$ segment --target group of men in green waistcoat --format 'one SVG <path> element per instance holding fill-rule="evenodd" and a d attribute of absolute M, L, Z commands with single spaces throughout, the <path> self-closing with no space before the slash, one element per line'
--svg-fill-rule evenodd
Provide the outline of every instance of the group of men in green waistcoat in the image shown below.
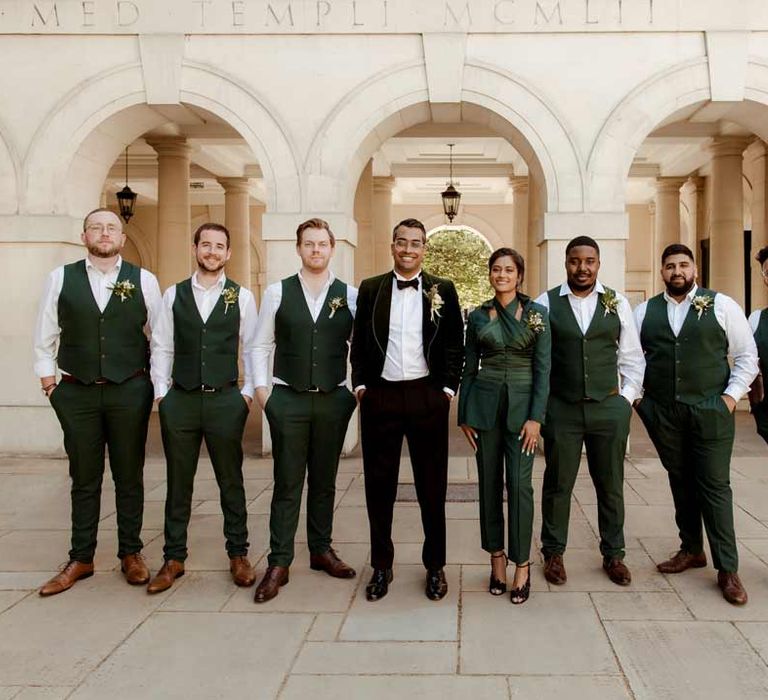
<path fill-rule="evenodd" d="M 121 220 L 108 209 L 96 209 L 85 217 L 82 236 L 87 258 L 55 269 L 48 278 L 35 333 L 35 370 L 62 426 L 71 479 L 72 535 L 68 564 L 39 590 L 42 596 L 57 594 L 93 573 L 106 451 L 115 486 L 119 560 L 126 581 L 155 593 L 169 589 L 184 572 L 195 474 L 204 440 L 219 488 L 231 577 L 238 586 L 253 586 L 257 577 L 249 559 L 242 437 L 254 397 L 268 422 L 273 445 L 274 477 L 267 570 L 255 591 L 255 603 L 270 601 L 289 580 L 303 488 L 307 479 L 307 535 L 311 568 L 341 579 L 357 575 L 331 547 L 337 464 L 356 399 L 347 386 L 347 355 L 352 336 L 353 385 L 363 411 L 363 450 L 374 575 L 365 593 L 372 602 L 384 596 L 393 577 L 392 513 L 402 438 L 409 439 L 425 533 L 426 596 L 435 601 L 445 597 L 445 512 L 448 407 L 457 387 L 462 358 L 460 313 L 453 283 L 420 270 L 427 238 L 422 223 L 408 219 L 394 228 L 392 249 L 395 271 L 366 281 L 358 315 L 358 291 L 335 277 L 329 268 L 336 241 L 327 221 L 312 218 L 298 226 L 296 250 L 301 262 L 300 272 L 266 288 L 259 313 L 252 293 L 226 277 L 224 268 L 232 253 L 227 228 L 208 222 L 195 231 L 192 248 L 197 267 L 191 277 L 168 288 L 162 297 L 156 277 L 119 256 L 125 241 Z M 661 275 L 667 290 L 631 311 L 627 298 L 599 282 L 600 250 L 595 240 L 581 235 L 567 244 L 565 258 L 567 281 L 535 300 L 548 312 L 552 351 L 550 392 L 543 429 L 545 457 L 541 540 L 547 581 L 559 586 L 567 581 L 565 562 L 571 499 L 583 451 L 596 492 L 602 566 L 614 584 L 629 585 L 632 576 L 625 563 L 623 465 L 633 404 L 645 425 L 669 475 L 681 545 L 677 553 L 657 569 L 670 574 L 705 565 L 702 520 L 724 598 L 735 605 L 748 601 L 739 578 L 729 474 L 734 435 L 733 411 L 757 373 L 755 342 L 743 312 L 730 297 L 697 287 L 692 251 L 677 243 L 663 251 Z M 163 564 L 153 579 L 141 554 L 144 448 L 153 397 L 158 407 L 167 467 Z"/>

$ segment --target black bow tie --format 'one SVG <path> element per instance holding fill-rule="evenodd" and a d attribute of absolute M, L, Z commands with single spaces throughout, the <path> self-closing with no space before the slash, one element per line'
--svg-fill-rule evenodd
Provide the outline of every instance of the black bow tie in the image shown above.
<path fill-rule="evenodd" d="M 400 290 L 405 289 L 411 287 L 418 291 L 419 285 L 419 277 L 414 278 L 409 280 L 404 280 L 396 279 L 397 285 L 397 289 Z"/>

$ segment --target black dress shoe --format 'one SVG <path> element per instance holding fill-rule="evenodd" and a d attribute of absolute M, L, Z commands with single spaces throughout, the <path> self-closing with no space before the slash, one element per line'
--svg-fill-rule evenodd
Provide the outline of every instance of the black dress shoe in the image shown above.
<path fill-rule="evenodd" d="M 379 600 L 388 594 L 388 584 L 392 582 L 393 578 L 393 572 L 391 568 L 386 569 L 374 569 L 372 577 L 366 587 L 366 596 L 367 600 L 373 602 Z"/>
<path fill-rule="evenodd" d="M 425 592 L 426 596 L 431 600 L 438 601 L 446 596 L 448 589 L 448 585 L 443 568 L 437 569 L 427 570 Z"/>

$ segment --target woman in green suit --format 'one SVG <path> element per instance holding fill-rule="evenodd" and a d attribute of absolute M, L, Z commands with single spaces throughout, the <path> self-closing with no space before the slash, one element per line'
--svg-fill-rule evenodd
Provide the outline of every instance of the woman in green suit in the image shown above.
<path fill-rule="evenodd" d="M 466 359 L 460 388 L 459 425 L 476 453 L 479 478 L 481 534 L 482 547 L 492 555 L 489 591 L 493 596 L 506 593 L 506 568 L 508 559 L 504 549 L 504 523 L 503 500 L 504 474 L 506 470 L 508 542 L 509 557 L 516 565 L 510 601 L 516 604 L 526 602 L 530 592 L 530 554 L 533 520 L 533 494 L 531 482 L 534 453 L 546 409 L 549 387 L 551 338 L 547 310 L 518 291 L 524 277 L 524 260 L 520 254 L 508 247 L 495 250 L 489 260 L 489 279 L 496 295 L 469 314 L 466 335 Z"/>

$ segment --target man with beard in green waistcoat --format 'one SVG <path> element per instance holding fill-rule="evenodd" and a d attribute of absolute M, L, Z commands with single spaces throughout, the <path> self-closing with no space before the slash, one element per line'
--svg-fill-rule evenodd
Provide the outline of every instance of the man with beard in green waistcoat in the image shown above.
<path fill-rule="evenodd" d="M 552 339 L 552 362 L 548 408 L 543 430 L 546 466 L 542 494 L 542 550 L 545 560 L 545 578 L 554 585 L 564 584 L 567 578 L 563 555 L 566 547 L 572 495 L 584 445 L 589 471 L 597 496 L 598 525 L 603 567 L 611 581 L 618 585 L 630 585 L 631 574 L 625 562 L 623 477 L 625 453 L 633 402 L 641 393 L 644 359 L 629 303 L 624 296 L 601 284 L 597 277 L 600 266 L 600 249 L 591 237 L 580 236 L 567 243 L 565 259 L 567 282 L 541 295 L 536 301 L 548 308 Z"/>
<path fill-rule="evenodd" d="M 72 534 L 68 565 L 40 589 L 39 594 L 47 597 L 71 588 L 77 580 L 93 575 L 106 446 L 115 488 L 115 499 L 121 569 L 129 584 L 146 584 L 150 574 L 140 554 L 144 495 L 143 486 L 144 452 L 153 394 L 148 373 L 148 340 L 145 332 L 154 327 L 161 302 L 159 285 L 153 274 L 122 259 L 120 252 L 126 241 L 121 219 L 112 211 L 100 207 L 84 218 L 82 240 L 88 252 L 86 259 L 58 268 L 51 273 L 42 301 L 35 333 L 35 370 L 61 424 L 71 480 L 71 506 Z M 61 373 L 60 383 L 55 382 L 57 367 Z"/>
<path fill-rule="evenodd" d="M 176 579 L 184 574 L 184 563 L 187 557 L 187 536 L 194 482 L 202 440 L 206 443 L 219 489 L 230 572 L 235 585 L 246 587 L 255 583 L 255 573 L 247 557 L 248 548 L 247 515 L 242 469 L 243 456 L 242 438 L 253 395 L 252 355 L 257 313 L 253 294 L 225 276 L 224 268 L 231 255 L 229 231 L 222 224 L 204 223 L 194 233 L 193 249 L 198 269 L 190 278 L 166 289 L 152 345 L 152 376 L 157 400 L 167 467 L 164 564 L 148 587 L 148 593 L 158 593 L 171 587 Z M 238 349 L 242 341 L 245 377 L 242 390 L 238 390 Z"/>
<path fill-rule="evenodd" d="M 735 432 L 734 411 L 737 403 L 747 392 L 758 371 L 757 352 L 749 324 L 740 306 L 727 295 L 696 286 L 697 270 L 691 250 L 683 244 L 672 244 L 663 251 L 661 258 L 661 274 L 667 290 L 637 307 L 635 317 L 646 359 L 644 396 L 635 406 L 667 471 L 675 507 L 675 516 L 681 543 L 679 552 L 657 566 L 661 573 L 674 574 L 707 565 L 703 546 L 702 519 L 723 597 L 731 604 L 742 605 L 748 601 L 747 593 L 738 576 L 738 553 L 735 539 L 732 492 L 730 485 L 730 464 Z M 729 366 L 728 355 L 733 358 L 733 368 Z"/>
<path fill-rule="evenodd" d="M 296 248 L 302 264 L 300 272 L 270 286 L 265 291 L 257 329 L 255 361 L 256 398 L 269 423 L 273 446 L 275 480 L 270 519 L 270 550 L 267 570 L 255 593 L 254 602 L 263 603 L 274 598 L 289 579 L 289 568 L 294 558 L 294 543 L 305 476 L 307 480 L 307 533 L 311 568 L 337 578 L 353 578 L 357 573 L 341 560 L 331 546 L 336 474 L 347 427 L 357 401 L 346 386 L 348 347 L 356 308 L 357 290 L 336 278 L 328 268 L 335 248 L 335 238 L 326 220 L 312 218 L 298 225 Z M 269 359 L 274 351 L 274 366 L 270 382 Z"/>

